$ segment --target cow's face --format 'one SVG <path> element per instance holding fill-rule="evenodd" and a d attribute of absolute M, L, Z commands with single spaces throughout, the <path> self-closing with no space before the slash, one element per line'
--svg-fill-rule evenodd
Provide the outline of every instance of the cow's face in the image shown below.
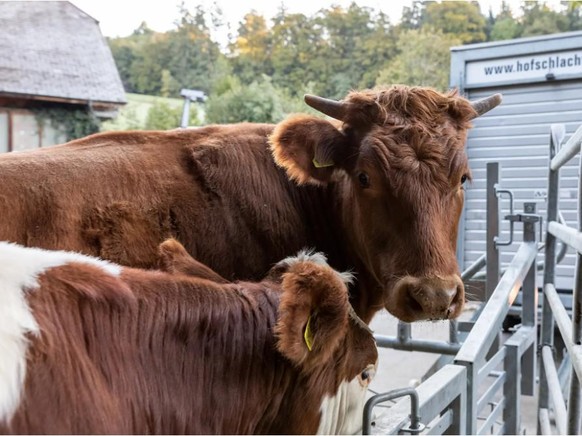
<path fill-rule="evenodd" d="M 464 287 L 460 278 L 456 258 L 457 229 L 464 202 L 464 183 L 471 177 L 464 146 L 471 119 L 499 104 L 501 98 L 497 95 L 473 104 L 453 93 L 441 94 L 431 89 L 396 86 L 385 90 L 354 92 L 340 103 L 309 96 L 305 100 L 319 110 L 342 121 L 341 125 L 312 117 L 298 116 L 278 125 L 271 139 L 275 161 L 285 168 L 290 177 L 301 183 L 335 184 L 338 190 L 343 225 L 348 239 L 367 274 L 362 279 L 379 291 L 381 304 L 403 321 L 454 318 L 460 314 L 464 300 Z"/>
<path fill-rule="evenodd" d="M 298 368 L 302 374 L 301 380 L 305 383 L 303 395 L 320 398 L 318 434 L 354 434 L 361 430 L 361 414 L 368 386 L 376 371 L 378 355 L 372 332 L 355 314 L 348 300 L 347 284 L 351 279 L 351 275 L 338 273 L 327 265 L 325 257 L 320 254 L 301 253 L 296 257 L 286 259 L 275 266 L 270 273 L 271 279 L 280 273 L 282 293 L 276 330 L 278 350 Z"/>

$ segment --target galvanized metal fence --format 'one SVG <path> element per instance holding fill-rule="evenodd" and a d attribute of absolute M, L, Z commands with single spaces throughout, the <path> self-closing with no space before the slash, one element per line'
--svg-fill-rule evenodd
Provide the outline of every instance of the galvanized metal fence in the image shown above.
<path fill-rule="evenodd" d="M 538 434 L 552 434 L 552 421 L 559 434 L 580 434 L 581 428 L 582 391 L 580 385 L 582 377 L 582 215 L 582 158 L 580 164 L 578 192 L 578 229 L 573 229 L 558 221 L 558 211 L 560 168 L 577 155 L 580 151 L 582 140 L 582 125 L 560 150 L 565 134 L 565 127 L 561 125 L 551 125 L 550 164 L 548 183 L 548 191 L 547 232 L 545 248 L 545 264 L 543 289 L 544 295 L 541 340 L 541 365 L 538 410 Z M 556 243 L 560 239 L 578 252 L 573 292 L 572 317 L 571 320 L 556 290 L 555 283 Z M 563 359 L 562 368 L 569 365 L 570 379 L 569 393 L 567 402 L 561 388 L 560 379 L 554 358 L 554 337 L 556 324 L 569 355 Z"/>
<path fill-rule="evenodd" d="M 416 388 L 416 397 L 407 390 L 399 392 L 412 397 L 400 400 L 382 416 L 372 418 L 375 405 L 399 393 L 380 394 L 370 399 L 364 411 L 364 433 L 401 434 L 517 434 L 521 432 L 521 395 L 533 396 L 536 388 L 538 290 L 535 271 L 541 269 L 536 260 L 537 252 L 543 246 L 545 250 L 543 320 L 540 354 L 542 361 L 539 396 L 539 432 L 550 433 L 552 417 L 559 433 L 580 434 L 580 406 L 582 394 L 579 381 L 582 374 L 582 295 L 582 224 L 577 231 L 564 225 L 558 209 L 559 168 L 579 151 L 582 140 L 582 126 L 558 154 L 557 148 L 564 136 L 564 127 L 552 126 L 550 144 L 550 166 L 546 244 L 536 242 L 537 230 L 542 224 L 534 203 L 525 203 L 523 213 L 514 213 L 512 205 L 506 218 L 510 223 L 511 232 L 509 241 L 499 241 L 499 196 L 512 194 L 499 186 L 499 167 L 497 163 L 487 164 L 487 252 L 463 273 L 464 280 L 473 276 L 486 265 L 485 303 L 471 322 L 451 322 L 449 342 L 412 339 L 409 324 L 399 323 L 397 337 L 377 336 L 377 345 L 401 350 L 433 352 L 455 357 Z M 579 252 L 573 306 L 573 320 L 569 317 L 553 285 L 556 257 L 556 242 L 559 238 Z M 516 223 L 523 224 L 523 238 L 515 256 L 501 276 L 498 247 L 513 243 L 513 230 Z M 510 311 L 521 288 L 522 294 L 520 311 L 521 323 L 508 339 L 502 342 L 499 338 L 504 319 Z M 558 371 L 552 355 L 554 324 L 557 324 L 569 352 Z M 569 364 L 572 368 L 567 409 L 560 386 Z M 563 246 L 558 257 L 563 258 L 565 251 Z"/>

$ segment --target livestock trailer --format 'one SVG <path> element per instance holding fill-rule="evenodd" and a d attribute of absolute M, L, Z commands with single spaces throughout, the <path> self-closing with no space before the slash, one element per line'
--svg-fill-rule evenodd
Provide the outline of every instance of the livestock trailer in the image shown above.
<path fill-rule="evenodd" d="M 555 123 L 565 124 L 567 140 L 582 122 L 582 31 L 462 46 L 452 48 L 450 84 L 472 100 L 477 99 L 499 92 L 503 94 L 503 103 L 493 111 L 475 120 L 467 142 L 467 151 L 474 181 L 467 186 L 465 208 L 461 221 L 458 245 L 458 259 L 462 271 L 477 260 L 486 250 L 487 225 L 486 220 L 486 163 L 493 161 L 499 162 L 504 189 L 512 192 L 515 211 L 524 211 L 524 202 L 537 201 L 537 210 L 545 221 L 548 172 L 548 146 L 550 126 Z M 559 208 L 566 222 L 572 225 L 576 223 L 577 204 L 578 156 L 563 168 L 561 174 Z M 576 256 L 571 249 L 556 268 L 556 288 L 561 289 L 572 289 Z M 500 241 L 510 241 L 510 222 L 503 218 L 510 213 L 509 199 L 502 195 L 499 228 Z M 500 257 L 501 268 L 505 267 L 513 257 L 522 238 L 518 231 L 512 244 L 504 248 Z"/>

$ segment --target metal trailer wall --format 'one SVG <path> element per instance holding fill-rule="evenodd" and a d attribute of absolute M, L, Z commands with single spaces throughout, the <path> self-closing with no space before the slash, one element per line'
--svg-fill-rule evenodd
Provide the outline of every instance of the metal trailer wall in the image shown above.
<path fill-rule="evenodd" d="M 537 211 L 543 215 L 545 224 L 548 165 L 547 145 L 549 140 L 550 125 L 554 123 L 566 124 L 566 141 L 582 121 L 582 31 L 492 43 L 476 44 L 452 48 L 450 84 L 472 100 L 477 99 L 499 92 L 503 94 L 503 104 L 484 116 L 477 118 L 468 138 L 467 150 L 474 181 L 466 186 L 466 202 L 460 230 L 458 256 L 461 270 L 470 265 L 486 251 L 486 162 L 496 161 L 501 164 L 501 188 L 513 191 L 515 200 L 514 209 L 522 212 L 524 201 L 538 200 Z M 561 171 L 561 195 L 559 206 L 568 224 L 576 226 L 578 173 L 578 157 L 566 165 Z M 563 262 L 556 267 L 556 288 L 572 289 L 576 256 L 573 250 L 569 250 Z M 513 245 L 503 248 L 500 261 L 503 269 L 514 256 L 522 236 L 517 231 Z M 492 74 L 491 68 L 523 68 L 527 62 L 529 72 Z M 509 223 L 500 216 L 500 239 L 509 239 Z M 509 201 L 502 197 L 500 209 L 509 215 Z M 566 63 L 566 68 L 549 67 L 550 61 L 554 64 Z M 489 68 L 489 76 L 485 74 L 485 68 Z M 543 65 L 549 68 L 534 69 Z"/>

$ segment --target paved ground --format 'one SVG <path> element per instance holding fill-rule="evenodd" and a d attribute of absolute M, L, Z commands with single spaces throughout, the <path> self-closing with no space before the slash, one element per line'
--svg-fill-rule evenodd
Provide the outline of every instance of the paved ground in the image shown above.
<path fill-rule="evenodd" d="M 439 355 L 428 353 L 401 351 L 383 348 L 379 348 L 379 362 L 378 371 L 375 378 L 371 384 L 369 396 L 373 395 L 373 392 L 385 392 L 395 389 L 413 386 L 417 385 L 425 374 L 438 359 Z M 417 338 L 439 340 L 448 340 L 449 328 L 448 322 L 444 321 L 432 322 L 413 323 L 412 328 L 412 337 Z M 536 399 L 531 397 L 522 397 L 521 409 L 522 425 L 526 434 L 536 434 Z M 370 326 L 378 334 L 397 336 L 397 320 L 385 310 L 376 315 Z M 470 306 L 468 310 L 461 317 L 466 319 L 471 315 L 476 306 Z"/>

